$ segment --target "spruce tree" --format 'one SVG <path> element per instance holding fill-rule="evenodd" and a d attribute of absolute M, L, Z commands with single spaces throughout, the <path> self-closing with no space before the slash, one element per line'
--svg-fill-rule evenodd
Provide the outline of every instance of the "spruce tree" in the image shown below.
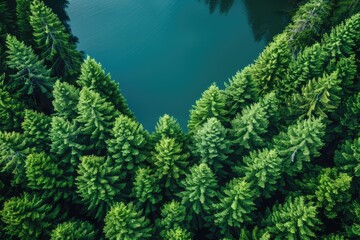
<path fill-rule="evenodd" d="M 344 104 L 343 109 L 344 112 L 341 117 L 340 121 L 341 125 L 347 128 L 353 134 L 360 131 L 360 92 L 357 93 L 347 98 Z"/>
<path fill-rule="evenodd" d="M 125 184 L 121 183 L 119 173 L 120 167 L 112 165 L 110 161 L 105 159 L 105 157 L 91 156 L 82 156 L 81 161 L 78 167 L 78 176 L 76 179 L 77 192 L 81 198 L 82 203 L 86 206 L 89 212 L 97 219 L 102 219 L 110 208 L 116 201 L 125 197 L 121 195 L 121 191 L 124 187 Z"/>
<path fill-rule="evenodd" d="M 34 0 L 31 4 L 30 8 L 31 10 L 30 21 L 33 31 L 34 40 L 37 48 L 41 54 L 42 59 L 46 59 L 48 66 L 51 66 L 52 71 L 56 76 L 63 77 L 68 81 L 77 76 L 82 60 L 82 54 L 76 50 L 76 45 L 71 40 L 71 35 L 66 30 L 57 16 L 51 9 L 44 4 L 42 0 Z"/>
<path fill-rule="evenodd" d="M 112 240 L 124 239 L 125 240 L 136 240 L 149 239 L 151 236 L 152 230 L 150 226 L 150 221 L 141 215 L 143 214 L 136 209 L 136 207 L 131 203 L 127 204 L 120 202 L 113 205 L 110 210 L 107 214 L 104 221 L 105 221 L 104 232 L 107 239 Z"/>
<path fill-rule="evenodd" d="M 318 217 L 317 209 L 313 202 L 307 202 L 303 196 L 300 197 L 288 198 L 283 204 L 275 205 L 273 208 L 271 213 L 266 217 L 265 221 L 267 226 L 266 229 L 271 235 L 275 237 L 274 239 L 312 239 L 316 237 L 316 231 L 320 230 L 319 225 L 322 223 Z"/>
<path fill-rule="evenodd" d="M 151 137 L 152 141 L 156 144 L 159 140 L 166 137 L 171 138 L 173 138 L 182 143 L 185 143 L 186 138 L 184 133 L 180 125 L 177 120 L 173 117 L 168 115 L 168 114 L 163 115 L 165 116 L 160 117 L 155 127 L 155 131 L 152 135 Z"/>
<path fill-rule="evenodd" d="M 57 81 L 56 82 L 54 86 L 53 95 L 54 98 L 53 103 L 54 109 L 56 113 L 57 116 L 63 117 L 68 120 L 72 120 L 73 119 L 77 116 L 77 106 L 79 99 L 79 89 L 65 82 Z"/>
<path fill-rule="evenodd" d="M 31 0 L 16 0 L 16 14 L 17 22 L 16 20 L 18 30 L 19 32 L 20 39 L 26 42 L 27 43 L 31 44 L 32 36 L 32 28 L 30 24 L 30 8 Z"/>
<path fill-rule="evenodd" d="M 353 140 L 347 140 L 341 145 L 340 145 L 339 149 L 335 151 L 335 155 L 334 160 L 335 164 L 340 170 L 345 172 L 352 176 L 360 177 L 360 135 L 359 137 Z"/>
<path fill-rule="evenodd" d="M 179 227 L 174 227 L 176 228 L 170 229 L 164 234 L 164 238 L 162 239 L 171 240 L 191 240 L 191 235 L 189 231 L 183 228 Z"/>
<path fill-rule="evenodd" d="M 27 240 L 39 239 L 48 236 L 49 232 L 53 226 L 52 225 L 54 221 L 59 220 L 59 216 L 60 208 L 55 205 L 51 205 L 47 203 L 40 197 L 36 195 L 24 192 L 21 196 L 17 197 L 13 197 L 8 200 L 4 203 L 3 208 L 0 212 L 1 214 L 1 220 L 6 224 L 4 231 L 8 234 L 16 237 L 20 239 Z"/>
<path fill-rule="evenodd" d="M 227 133 L 227 129 L 225 129 L 219 120 L 213 117 L 207 120 L 201 127 L 199 127 L 193 136 L 193 154 L 199 158 L 201 163 L 207 163 L 210 168 L 216 173 L 220 172 L 221 170 L 228 161 L 228 155 L 232 152 L 230 148 L 232 143 L 228 140 Z"/>
<path fill-rule="evenodd" d="M 86 60 L 82 63 L 81 68 L 81 75 L 77 81 L 78 85 L 82 87 L 86 87 L 91 90 L 100 94 L 100 96 L 106 100 L 107 102 L 111 102 L 115 107 L 119 111 L 123 114 L 129 117 L 134 118 L 133 114 L 129 108 L 124 97 L 121 92 L 118 83 L 111 79 L 110 73 L 105 73 L 100 63 L 98 63 L 93 59 L 87 56 Z"/>
<path fill-rule="evenodd" d="M 188 122 L 188 128 L 190 132 L 194 131 L 200 126 L 207 121 L 208 118 L 215 117 L 223 123 L 228 122 L 226 118 L 227 113 L 226 106 L 226 96 L 223 91 L 218 88 L 215 84 L 212 84 L 207 90 L 202 93 L 202 97 L 196 101 L 196 105 L 194 105 L 190 111 L 190 118 Z"/>
<path fill-rule="evenodd" d="M 65 222 L 62 223 L 57 225 L 55 229 L 51 232 L 51 240 L 94 240 L 95 238 L 95 230 L 93 225 L 86 221 L 74 220 Z"/>

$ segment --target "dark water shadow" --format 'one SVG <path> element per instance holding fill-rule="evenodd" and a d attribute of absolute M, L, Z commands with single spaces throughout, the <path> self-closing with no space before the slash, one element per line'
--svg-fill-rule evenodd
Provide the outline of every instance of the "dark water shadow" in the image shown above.
<path fill-rule="evenodd" d="M 209 9 L 210 13 L 214 13 L 218 8 L 219 10 L 219 12 L 223 14 L 227 14 L 229 10 L 230 10 L 233 5 L 235 0 L 199 0 L 202 1 L 206 4 L 209 5 Z"/>

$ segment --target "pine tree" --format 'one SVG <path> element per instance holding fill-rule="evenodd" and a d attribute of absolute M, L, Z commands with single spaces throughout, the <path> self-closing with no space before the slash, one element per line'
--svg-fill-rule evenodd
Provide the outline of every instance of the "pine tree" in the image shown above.
<path fill-rule="evenodd" d="M 223 123 L 227 122 L 226 115 L 227 115 L 226 104 L 226 96 L 223 91 L 222 91 L 213 83 L 207 90 L 203 92 L 202 97 L 196 101 L 196 105 L 194 105 L 190 111 L 190 118 L 188 124 L 188 128 L 190 132 L 193 131 L 207 121 L 208 118 L 215 117 Z"/>
<path fill-rule="evenodd" d="M 179 227 L 174 227 L 176 228 L 170 229 L 164 234 L 164 238 L 162 239 L 171 240 L 191 240 L 191 235 L 189 231 L 183 228 Z"/>
<path fill-rule="evenodd" d="M 207 163 L 210 168 L 216 173 L 218 173 L 228 161 L 228 155 L 232 152 L 230 148 L 231 144 L 227 137 L 227 130 L 222 125 L 220 121 L 213 117 L 207 120 L 201 127 L 199 127 L 193 136 L 193 154 L 200 158 L 200 163 Z"/>
<path fill-rule="evenodd" d="M 105 157 L 91 156 L 83 156 L 78 167 L 78 176 L 76 180 L 77 191 L 81 198 L 81 200 L 91 214 L 97 219 L 102 219 L 113 204 L 118 200 L 124 198 L 120 192 L 124 187 L 125 184 L 121 184 L 119 174 L 120 166 L 113 166 L 110 161 L 105 159 Z"/>
<path fill-rule="evenodd" d="M 133 119 L 133 114 L 129 108 L 124 97 L 121 92 L 118 83 L 111 79 L 110 74 L 106 73 L 103 69 L 100 63 L 98 63 L 93 59 L 88 56 L 81 66 L 81 75 L 77 81 L 78 85 L 82 87 L 86 87 L 91 90 L 100 94 L 100 96 L 106 100 L 107 102 L 111 102 L 115 107 L 119 111 L 123 114 Z"/>
<path fill-rule="evenodd" d="M 335 164 L 340 170 L 345 172 L 352 176 L 360 177 L 360 135 L 359 137 L 353 140 L 347 140 L 341 145 L 340 145 L 339 149 L 335 151 L 335 155 L 334 160 Z"/>
<path fill-rule="evenodd" d="M 4 229 L 5 232 L 10 235 L 15 236 L 20 239 L 27 240 L 39 239 L 48 235 L 54 221 L 58 219 L 60 208 L 54 204 L 53 206 L 47 203 L 41 198 L 39 196 L 32 194 L 25 193 L 18 197 L 13 197 L 5 202 L 3 208 L 0 212 L 2 221 L 7 224 Z"/>
<path fill-rule="evenodd" d="M 305 162 L 310 162 L 311 158 L 320 156 L 320 150 L 324 145 L 323 139 L 325 134 L 325 125 L 320 118 L 311 118 L 304 120 L 298 121 L 294 124 L 289 126 L 286 132 L 282 132 L 277 136 L 274 139 L 275 148 L 279 156 L 283 162 L 283 169 L 282 171 L 291 176 L 296 174 L 298 172 L 302 171 Z"/>
<path fill-rule="evenodd" d="M 105 99 L 101 98 L 99 94 L 90 90 L 87 88 L 83 88 L 80 93 L 79 101 L 77 107 L 78 112 L 78 116 L 76 119 L 79 124 L 80 131 L 83 136 L 82 138 L 84 145 L 88 146 L 89 152 L 102 152 L 106 147 L 105 141 L 109 138 L 112 127 L 116 117 L 118 116 L 118 112 L 114 108 L 114 106 L 110 103 L 105 101 Z"/>
<path fill-rule="evenodd" d="M 225 89 L 225 93 L 227 101 L 226 106 L 229 110 L 229 114 L 231 118 L 235 117 L 237 113 L 240 113 L 243 108 L 248 105 L 256 101 L 258 96 L 257 95 L 258 91 L 259 91 L 258 87 L 251 74 L 251 65 L 244 68 L 241 72 L 239 71 L 235 74 L 229 82 L 229 84 L 225 84 L 226 88 Z"/>
<path fill-rule="evenodd" d="M 51 117 L 45 115 L 45 114 L 37 112 L 30 110 L 25 110 L 25 114 L 23 124 L 22 122 L 22 127 L 24 131 L 24 135 L 28 140 L 28 145 L 32 147 L 34 147 L 40 151 L 44 151 L 49 149 L 50 143 L 49 133 L 51 122 Z"/>
<path fill-rule="evenodd" d="M 94 226 L 92 226 L 89 222 L 85 221 L 76 220 L 74 221 L 69 221 L 58 224 L 56 228 L 51 232 L 51 240 L 93 240 L 95 239 L 95 235 Z"/>
<path fill-rule="evenodd" d="M 165 116 L 160 117 L 158 122 L 157 123 L 155 128 L 155 132 L 152 134 L 151 138 L 154 143 L 157 143 L 161 139 L 166 137 L 169 138 L 173 138 L 182 143 L 185 143 L 186 138 L 184 133 L 180 125 L 177 120 L 173 117 L 168 115 L 168 114 L 163 115 Z"/>
<path fill-rule="evenodd" d="M 353 201 L 351 205 L 350 206 L 350 210 L 351 216 L 350 214 L 351 220 L 351 224 L 345 227 L 347 235 L 350 237 L 358 238 L 360 235 L 360 203 L 357 201 Z"/>
<path fill-rule="evenodd" d="M 54 109 L 57 115 L 58 116 L 63 117 L 68 120 L 70 120 L 74 119 L 77 115 L 77 106 L 79 99 L 79 89 L 65 82 L 57 81 L 55 82 L 53 93 L 54 98 L 53 103 Z"/>
<path fill-rule="evenodd" d="M 317 209 L 313 202 L 307 202 L 304 197 L 300 196 L 302 197 L 289 198 L 282 204 L 274 206 L 271 213 L 266 217 L 267 230 L 276 240 L 281 239 L 312 239 L 316 237 L 316 231 L 321 229 L 318 227 L 321 223 L 317 215 L 318 215 Z"/>
<path fill-rule="evenodd" d="M 252 212 L 256 209 L 254 201 L 256 197 L 256 194 L 251 184 L 247 182 L 243 179 L 233 178 L 225 187 L 219 196 L 220 202 L 214 205 L 216 212 L 214 215 L 215 219 L 215 224 L 219 226 L 223 234 L 229 231 L 230 227 L 238 228 L 243 227 L 245 223 L 249 222 L 252 220 L 251 216 Z"/>
<path fill-rule="evenodd" d="M 217 193 L 218 183 L 214 174 L 211 170 L 206 163 L 201 163 L 200 165 L 196 165 L 190 168 L 190 173 L 185 175 L 187 177 L 183 180 L 182 185 L 184 187 L 184 191 L 183 191 L 178 194 L 181 198 L 181 202 L 187 209 L 196 214 L 202 216 L 209 215 L 213 213 L 213 207 L 217 197 Z"/>
<path fill-rule="evenodd" d="M 346 99 L 343 109 L 344 113 L 340 120 L 341 125 L 345 127 L 351 131 L 353 133 L 359 132 L 360 130 L 360 92 L 359 92 L 355 94 Z"/>
<path fill-rule="evenodd" d="M 131 203 L 127 204 L 120 202 L 113 205 L 110 210 L 107 214 L 105 218 L 105 223 L 104 232 L 107 239 L 114 240 L 121 239 L 128 240 L 132 240 L 149 239 L 151 236 L 152 230 L 149 225 L 150 221 L 141 216 L 141 212 L 137 211 L 136 207 Z"/>
<path fill-rule="evenodd" d="M 183 152 L 183 145 L 177 142 L 172 138 L 163 138 L 155 145 L 155 150 L 152 154 L 152 163 L 155 169 L 155 175 L 160 181 L 161 187 L 162 185 L 162 190 L 168 193 L 174 193 L 178 187 L 180 182 L 184 176 L 186 168 L 188 165 L 188 154 Z"/>
<path fill-rule="evenodd" d="M 117 118 L 116 118 L 114 126 L 111 132 L 111 137 L 106 141 L 107 145 L 107 150 L 108 154 L 117 166 L 120 166 L 126 174 L 126 179 L 132 179 L 133 177 L 135 167 L 143 166 L 147 158 L 146 146 L 149 138 L 148 133 L 141 124 L 125 115 L 121 115 Z"/>
<path fill-rule="evenodd" d="M 27 43 L 31 44 L 32 36 L 32 29 L 30 23 L 30 8 L 31 0 L 16 0 L 16 14 L 17 22 L 16 20 L 18 30 L 19 32 L 20 39 L 26 42 Z"/>
<path fill-rule="evenodd" d="M 46 59 L 49 66 L 51 66 L 52 72 L 59 77 L 63 77 L 68 81 L 77 76 L 82 60 L 82 54 L 76 50 L 76 45 L 71 40 L 71 35 L 66 30 L 59 19 L 50 8 L 45 5 L 42 0 L 34 0 L 31 4 L 30 8 L 31 10 L 30 21 L 33 31 L 34 40 L 37 48 L 41 54 L 42 59 Z"/>
<path fill-rule="evenodd" d="M 25 97 L 25 96 L 29 96 L 31 100 L 38 104 L 48 100 L 51 96 L 52 88 L 54 83 L 54 79 L 50 77 L 50 71 L 44 65 L 43 61 L 38 58 L 35 54 L 31 47 L 27 47 L 23 42 L 19 41 L 15 37 L 8 35 L 6 39 L 7 53 L 7 66 L 15 73 L 11 75 L 10 89 L 10 93 L 15 93 Z"/>
<path fill-rule="evenodd" d="M 318 206 L 324 208 L 325 215 L 329 218 L 336 218 L 339 212 L 340 214 L 351 200 L 351 194 L 349 190 L 351 186 L 352 177 L 345 173 L 339 173 L 336 168 L 324 168 L 319 176 L 319 181 L 315 191 L 315 194 L 317 201 Z"/>

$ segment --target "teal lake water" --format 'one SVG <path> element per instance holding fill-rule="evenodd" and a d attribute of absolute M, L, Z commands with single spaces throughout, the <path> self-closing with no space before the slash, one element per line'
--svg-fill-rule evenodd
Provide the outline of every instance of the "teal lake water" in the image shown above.
<path fill-rule="evenodd" d="M 236 71 L 253 62 L 273 35 L 281 31 L 288 21 L 288 11 L 290 7 L 290 1 L 268 0 L 203 0 L 92 0 L 70 0 L 67 12 L 69 16 L 72 32 L 79 40 L 78 49 L 83 51 L 101 63 L 106 71 L 111 73 L 112 78 L 120 84 L 121 90 L 139 121 L 149 130 L 153 130 L 158 118 L 166 113 L 176 117 L 185 129 L 191 107 L 204 91 L 215 81 L 221 88 Z"/>

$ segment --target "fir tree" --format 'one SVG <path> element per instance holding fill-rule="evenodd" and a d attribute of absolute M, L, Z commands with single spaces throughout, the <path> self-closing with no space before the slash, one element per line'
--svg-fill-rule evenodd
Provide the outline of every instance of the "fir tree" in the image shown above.
<path fill-rule="evenodd" d="M 162 239 L 171 240 L 191 240 L 191 235 L 189 231 L 183 228 L 179 227 L 174 227 L 176 228 L 170 229 L 164 234 L 164 238 Z"/>
<path fill-rule="evenodd" d="M 345 172 L 352 176 L 360 177 L 360 135 L 359 137 L 353 140 L 347 140 L 341 145 L 337 151 L 335 151 L 335 156 L 334 158 L 335 164 L 340 170 Z"/>
<path fill-rule="evenodd" d="M 149 239 L 151 236 L 152 230 L 149 225 L 150 221 L 141 216 L 141 212 L 138 211 L 132 203 L 127 204 L 120 202 L 113 205 L 110 210 L 107 214 L 104 221 L 105 221 L 104 232 L 107 239 L 114 240 L 121 239 L 128 240 L 132 240 Z"/>
<path fill-rule="evenodd" d="M 57 81 L 54 86 L 53 94 L 54 98 L 53 103 L 54 109 L 58 117 L 59 116 L 63 117 L 66 119 L 70 120 L 74 119 L 77 115 L 76 107 L 78 103 L 79 99 L 79 89 L 65 82 Z"/>
<path fill-rule="evenodd" d="M 69 221 L 58 224 L 56 228 L 51 232 L 51 240 L 93 240 L 95 239 L 95 235 L 94 226 L 92 226 L 89 222 L 85 221 L 76 220 L 74 221 Z"/>
<path fill-rule="evenodd" d="M 351 199 L 351 195 L 349 191 L 351 185 L 352 177 L 345 173 L 339 173 L 336 168 L 324 168 L 319 177 L 319 181 L 315 191 L 315 195 L 317 200 L 318 206 L 324 208 L 325 215 L 329 218 L 335 218 L 339 213 L 343 211 Z"/>
<path fill-rule="evenodd" d="M 120 91 L 119 84 L 112 80 L 110 74 L 106 73 L 102 68 L 101 64 L 96 62 L 96 61 L 88 56 L 81 66 L 81 74 L 77 82 L 81 87 L 86 87 L 91 90 L 100 94 L 100 96 L 106 100 L 107 102 L 111 102 L 115 107 L 119 111 L 123 114 L 129 117 L 133 118 L 133 114 L 129 108 L 124 97 Z"/>
<path fill-rule="evenodd" d="M 215 173 L 218 173 L 228 161 L 228 155 L 232 152 L 230 148 L 231 144 L 227 137 L 227 130 L 224 128 L 219 120 L 215 118 L 209 118 L 202 126 L 198 128 L 198 129 L 193 136 L 193 154 L 200 158 L 200 163 L 207 163 Z"/>
<path fill-rule="evenodd" d="M 16 0 L 16 14 L 17 22 L 16 20 L 18 31 L 19 31 L 20 39 L 30 44 L 31 44 L 32 36 L 32 29 L 30 23 L 30 8 L 31 0 Z"/>
<path fill-rule="evenodd" d="M 90 213 L 97 219 L 102 219 L 113 204 L 122 197 L 120 191 L 125 187 L 120 181 L 119 171 L 120 167 L 111 165 L 111 162 L 104 157 L 90 156 L 83 156 L 79 165 L 77 173 L 79 174 L 76 180 L 77 191 L 81 198 L 81 200 L 85 205 Z"/>
<path fill-rule="evenodd" d="M 47 203 L 41 198 L 39 196 L 32 194 L 25 193 L 19 197 L 15 197 L 11 198 L 5 202 L 3 208 L 0 213 L 1 213 L 1 220 L 7 224 L 4 229 L 5 232 L 10 235 L 15 236 L 20 239 L 27 240 L 39 239 L 48 235 L 49 232 L 52 227 L 53 221 L 57 220 L 59 213 L 60 208 L 55 205 L 53 206 Z"/>
<path fill-rule="evenodd" d="M 194 105 L 190 111 L 190 118 L 188 123 L 188 127 L 189 131 L 194 131 L 200 126 L 207 121 L 208 118 L 215 117 L 223 123 L 227 122 L 226 115 L 227 115 L 226 104 L 226 95 L 213 83 L 207 90 L 203 92 L 202 97 L 196 101 L 196 105 Z"/>
<path fill-rule="evenodd" d="M 173 138 L 182 143 L 185 143 L 185 138 L 186 138 L 180 125 L 177 120 L 173 117 L 168 115 L 169 114 L 165 114 L 165 115 L 159 118 L 159 120 L 156 125 L 155 130 L 151 137 L 153 142 L 156 143 L 161 139 L 166 137 L 169 138 Z"/>
<path fill-rule="evenodd" d="M 360 92 L 357 93 L 349 97 L 345 102 L 343 109 L 344 113 L 340 120 L 341 125 L 345 127 L 351 131 L 353 133 L 359 132 L 360 130 Z"/>
<path fill-rule="evenodd" d="M 71 41 L 71 37 L 54 12 L 41 1 L 43 0 L 34 0 L 31 4 L 30 8 L 31 10 L 30 21 L 33 31 L 34 40 L 37 48 L 41 54 L 42 59 L 46 59 L 48 64 L 50 65 L 53 73 L 58 76 L 63 77 L 68 81 L 79 74 L 78 73 L 82 60 L 82 54 L 76 50 L 76 45 Z"/>
<path fill-rule="evenodd" d="M 316 237 L 316 231 L 320 229 L 319 226 L 321 223 L 317 215 L 318 215 L 317 209 L 314 203 L 305 201 L 305 198 L 301 196 L 302 197 L 288 198 L 285 203 L 278 205 L 274 206 L 271 213 L 266 217 L 267 231 L 276 238 L 273 239 L 312 239 Z"/>

